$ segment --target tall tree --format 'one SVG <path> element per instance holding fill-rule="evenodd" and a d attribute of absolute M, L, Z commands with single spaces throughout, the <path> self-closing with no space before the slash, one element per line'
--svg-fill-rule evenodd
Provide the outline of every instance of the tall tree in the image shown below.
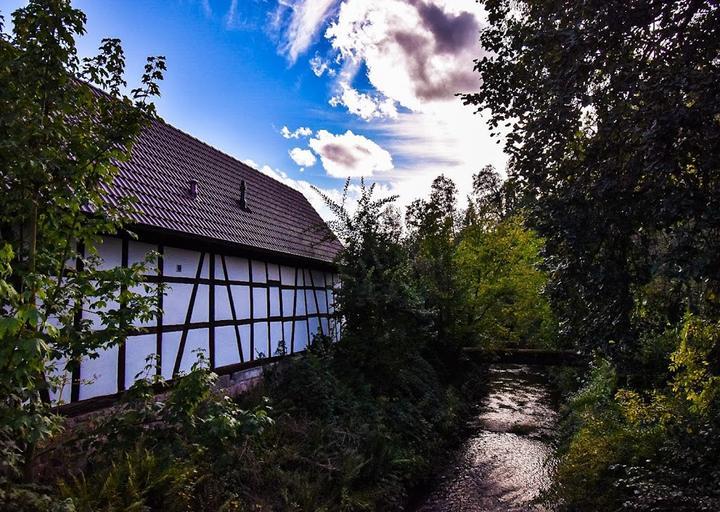
<path fill-rule="evenodd" d="M 639 306 L 637 291 L 659 277 L 674 294 L 666 294 L 667 322 L 681 317 L 683 309 L 719 308 L 720 272 L 716 257 L 720 248 L 720 43 L 720 9 L 715 2 L 647 0 L 570 2 L 545 1 L 483 0 L 489 21 L 480 38 L 486 55 L 475 62 L 484 86 L 478 93 L 463 95 L 465 103 L 491 112 L 490 126 L 507 128 L 506 150 L 510 155 L 510 175 L 533 200 L 528 218 L 546 240 L 547 263 L 552 277 L 552 294 L 567 336 L 585 346 L 630 348 L 636 337 L 633 315 Z"/>
<path fill-rule="evenodd" d="M 360 181 L 360 196 L 356 207 L 351 212 L 345 205 L 350 182 L 348 178 L 341 203 L 335 201 L 316 189 L 336 218 L 329 223 L 345 246 L 337 262 L 341 286 L 336 292 L 336 317 L 343 325 L 340 348 L 350 366 L 372 376 L 375 382 L 390 387 L 395 381 L 400 367 L 423 346 L 422 338 L 425 327 L 420 300 L 412 282 L 410 261 L 401 240 L 402 232 L 397 213 L 391 206 L 397 197 L 374 198 L 375 185 L 366 186 L 363 180 Z"/>
<path fill-rule="evenodd" d="M 465 227 L 455 254 L 456 282 L 459 296 L 457 326 L 461 330 L 465 344 L 476 343 L 483 345 L 550 346 L 555 340 L 556 324 L 547 300 L 543 295 L 548 276 L 540 269 L 542 241 L 533 231 L 526 228 L 520 216 L 512 216 L 499 221 L 478 223 Z"/>
<path fill-rule="evenodd" d="M 408 231 L 408 243 L 416 278 L 426 302 L 425 306 L 434 313 L 436 330 L 441 341 L 446 341 L 451 334 L 454 323 L 454 314 L 457 296 L 455 282 L 454 257 L 458 227 L 457 189 L 453 181 L 441 174 L 433 181 L 429 200 L 416 200 L 407 207 L 405 220 Z"/>
<path fill-rule="evenodd" d="M 121 343 L 134 318 L 148 319 L 153 313 L 155 300 L 132 288 L 140 282 L 141 264 L 124 269 L 100 270 L 96 248 L 100 235 L 116 232 L 128 218 L 128 205 L 110 205 L 102 194 L 113 183 L 118 161 L 128 158 L 133 141 L 155 110 L 148 100 L 159 92 L 157 84 L 165 67 L 164 58 L 149 58 L 139 87 L 123 96 L 125 60 L 118 39 L 104 39 L 97 57 L 81 59 L 76 55 L 75 38 L 84 33 L 85 15 L 66 0 L 33 0 L 12 14 L 12 33 L 0 32 L 0 187 L 4 193 L 0 209 L 0 429 L 4 472 L 11 472 L 24 464 L 27 477 L 35 445 L 52 434 L 55 423 L 49 411 L 48 396 L 66 382 L 52 376 L 70 374 L 77 382 L 79 360 L 95 354 L 99 349 Z M 98 314 L 102 325 L 99 331 L 78 314 L 83 308 Z M 87 85 L 93 83 L 105 92 Z"/>

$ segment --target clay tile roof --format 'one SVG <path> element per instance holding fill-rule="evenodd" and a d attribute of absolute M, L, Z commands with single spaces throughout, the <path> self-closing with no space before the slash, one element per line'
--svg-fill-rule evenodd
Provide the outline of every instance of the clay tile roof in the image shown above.
<path fill-rule="evenodd" d="M 120 164 L 120 170 L 107 199 L 115 202 L 119 197 L 132 196 L 136 197 L 133 219 L 138 224 L 236 244 L 246 247 L 330 263 L 342 247 L 336 237 L 328 237 L 329 229 L 302 193 L 287 186 L 181 131 L 159 120 L 154 120 L 143 132 L 134 146 L 131 159 Z M 243 210 L 239 204 L 241 180 L 246 184 L 247 209 Z M 198 180 L 198 196 L 193 199 L 189 193 L 191 180 Z"/>

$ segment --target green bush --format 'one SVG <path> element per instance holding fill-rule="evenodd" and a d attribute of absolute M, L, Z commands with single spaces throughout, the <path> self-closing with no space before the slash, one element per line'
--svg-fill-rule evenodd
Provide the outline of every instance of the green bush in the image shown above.
<path fill-rule="evenodd" d="M 720 338 L 718 324 L 687 314 L 682 324 L 661 334 L 661 344 L 672 338 L 675 348 L 669 356 L 668 377 L 665 385 L 639 391 L 628 388 L 618 388 L 618 377 L 610 362 L 601 361 L 590 375 L 585 385 L 570 402 L 570 412 L 563 427 L 567 437 L 561 452 L 555 489 L 569 510 L 679 510 L 683 511 L 718 510 L 720 502 L 720 406 L 718 399 L 718 353 Z"/>
<path fill-rule="evenodd" d="M 61 481 L 58 486 L 60 495 L 73 503 L 76 512 L 95 512 L 101 510 L 109 512 L 160 510 L 171 512 L 191 509 L 193 488 L 198 482 L 197 470 L 188 462 L 175 459 L 168 459 L 157 455 L 141 445 L 137 445 L 133 450 L 125 451 L 107 466 L 95 471 L 87 477 L 83 473 L 67 482 Z"/>
<path fill-rule="evenodd" d="M 221 463 L 214 462 L 212 470 L 223 495 L 235 494 L 234 502 L 239 508 L 255 506 L 263 510 L 398 510 L 404 506 L 409 490 L 428 478 L 434 461 L 443 456 L 454 438 L 466 398 L 462 393 L 444 384 L 436 377 L 434 369 L 421 356 L 410 354 L 407 366 L 398 370 L 391 386 L 377 381 L 373 376 L 347 372 L 348 361 L 341 345 L 310 350 L 307 354 L 287 362 L 269 376 L 260 394 L 267 395 L 273 404 L 275 423 L 260 436 L 252 437 L 249 443 L 226 454 Z"/>
<path fill-rule="evenodd" d="M 613 367 L 606 359 L 597 360 L 585 384 L 569 402 L 570 412 L 563 429 L 571 433 L 561 450 L 555 486 L 555 491 L 570 510 L 613 510 L 621 499 L 621 493 L 615 488 L 615 483 L 621 473 L 621 465 L 637 462 L 653 453 L 659 440 L 656 428 L 629 421 L 621 403 L 617 398 L 617 376 Z"/>
<path fill-rule="evenodd" d="M 6 481 L 0 481 L 0 511 L 7 512 L 75 512 L 76 510 L 72 499 L 67 498 L 65 499 L 56 497 L 56 490 L 52 487 L 33 484 L 27 484 L 23 485 Z"/>

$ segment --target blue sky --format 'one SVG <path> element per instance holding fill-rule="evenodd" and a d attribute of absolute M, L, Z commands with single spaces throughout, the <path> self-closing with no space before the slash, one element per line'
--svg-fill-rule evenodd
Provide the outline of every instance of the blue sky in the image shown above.
<path fill-rule="evenodd" d="M 323 214 L 320 200 L 308 185 L 316 185 L 334 197 L 348 175 L 378 182 L 382 194 L 399 194 L 401 206 L 426 193 L 432 179 L 443 171 L 457 182 L 461 192 L 468 192 L 473 172 L 489 162 L 502 169 L 506 163 L 499 144 L 492 140 L 482 118 L 460 104 L 454 92 L 476 90 L 480 85 L 472 69 L 472 59 L 481 55 L 477 40 L 483 16 L 474 0 L 76 0 L 73 4 L 87 13 L 87 35 L 77 42 L 81 56 L 92 55 L 103 37 L 120 37 L 126 53 L 128 83 L 136 82 L 147 55 L 165 55 L 169 66 L 157 104 L 159 114 L 170 123 L 304 192 Z M 6 16 L 24 1 L 0 0 L 0 10 Z"/>

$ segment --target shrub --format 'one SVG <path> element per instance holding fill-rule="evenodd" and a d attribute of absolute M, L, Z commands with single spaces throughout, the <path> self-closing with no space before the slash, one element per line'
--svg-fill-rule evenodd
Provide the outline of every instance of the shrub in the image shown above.
<path fill-rule="evenodd" d="M 570 401 L 570 413 L 563 428 L 571 433 L 562 448 L 557 473 L 555 491 L 571 510 L 613 510 L 622 497 L 615 484 L 622 472 L 622 465 L 638 462 L 656 451 L 658 433 L 654 426 L 632 421 L 633 415 L 628 413 L 629 406 L 620 400 L 622 393 L 617 393 L 617 376 L 613 367 L 606 359 L 597 360 L 584 386 Z"/>
<path fill-rule="evenodd" d="M 72 502 L 77 512 L 94 512 L 100 510 L 109 512 L 132 511 L 161 510 L 170 512 L 189 509 L 192 502 L 193 487 L 198 479 L 197 470 L 189 463 L 175 459 L 165 459 L 139 444 L 133 450 L 125 451 L 107 466 L 95 471 L 87 478 L 83 473 L 67 482 L 61 481 L 58 486 L 61 496 Z"/>
<path fill-rule="evenodd" d="M 675 348 L 669 357 L 668 380 L 664 386 L 645 391 L 626 388 L 617 389 L 618 378 L 613 368 L 606 360 L 597 365 L 585 385 L 570 403 L 570 413 L 564 427 L 567 437 L 559 464 L 556 491 L 569 509 L 592 510 L 717 510 L 720 505 L 720 409 L 718 402 L 718 324 L 689 314 L 678 327 L 670 329 L 661 335 L 662 343 L 673 337 Z"/>

